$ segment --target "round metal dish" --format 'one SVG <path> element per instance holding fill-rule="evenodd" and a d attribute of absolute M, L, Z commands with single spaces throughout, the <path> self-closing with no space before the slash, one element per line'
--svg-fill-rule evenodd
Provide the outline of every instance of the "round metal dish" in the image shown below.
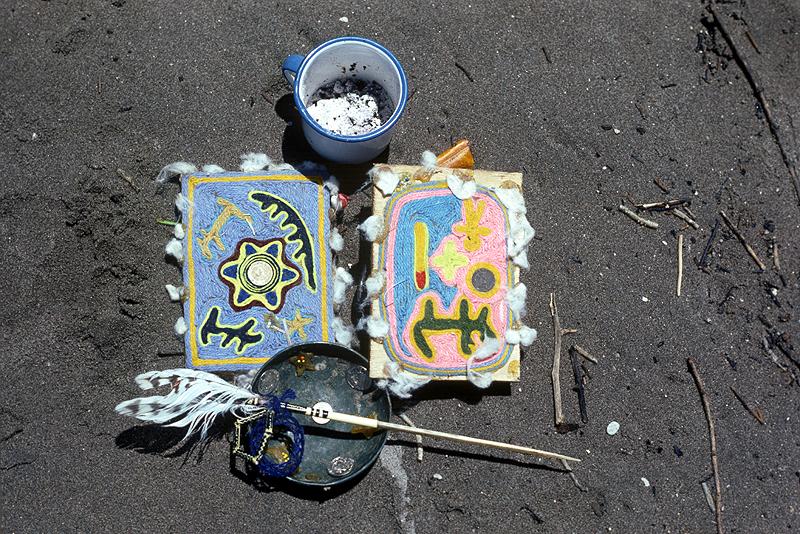
<path fill-rule="evenodd" d="M 388 420 L 391 415 L 391 403 L 385 391 L 378 389 L 364 376 L 368 362 L 364 357 L 349 348 L 329 343 L 310 343 L 294 345 L 278 353 L 259 370 L 253 381 L 252 390 L 259 394 L 280 394 L 291 387 L 298 397 L 291 402 L 305 406 L 311 406 L 320 401 L 329 402 L 335 411 Z M 377 458 L 387 438 L 385 431 L 365 435 L 347 424 L 332 421 L 321 426 L 302 414 L 293 414 L 305 428 L 305 448 L 300 468 L 288 479 L 303 486 L 330 487 L 355 479 L 370 468 Z"/>

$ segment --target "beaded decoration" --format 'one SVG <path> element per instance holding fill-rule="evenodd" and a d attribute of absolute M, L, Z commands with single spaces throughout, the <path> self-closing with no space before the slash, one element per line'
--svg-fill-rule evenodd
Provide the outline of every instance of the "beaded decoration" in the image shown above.
<path fill-rule="evenodd" d="M 296 397 L 294 391 L 290 389 L 279 397 L 268 395 L 263 397 L 264 410 L 248 416 L 237 418 L 235 425 L 235 441 L 232 453 L 255 465 L 261 475 L 273 478 L 282 478 L 290 476 L 296 472 L 303 458 L 304 444 L 304 430 L 302 426 L 282 404 Z M 247 449 L 243 443 L 243 434 L 246 427 Z M 276 444 L 270 445 L 271 440 Z"/>

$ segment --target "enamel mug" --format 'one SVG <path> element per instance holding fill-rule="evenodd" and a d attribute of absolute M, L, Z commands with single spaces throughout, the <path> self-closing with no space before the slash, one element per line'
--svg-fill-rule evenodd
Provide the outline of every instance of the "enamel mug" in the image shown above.
<path fill-rule="evenodd" d="M 381 45 L 365 38 L 355 37 L 340 37 L 321 44 L 305 56 L 292 55 L 285 59 L 282 66 L 283 74 L 293 89 L 295 105 L 302 119 L 302 130 L 312 149 L 325 158 L 334 162 L 350 164 L 360 163 L 376 158 L 389 144 L 393 131 L 404 110 L 408 95 L 407 79 L 401 65 L 394 55 Z M 383 87 L 392 101 L 394 111 L 388 120 L 378 128 L 363 135 L 351 136 L 338 135 L 323 128 L 310 115 L 306 106 L 314 92 L 323 85 L 347 77 L 367 82 L 375 81 Z"/>

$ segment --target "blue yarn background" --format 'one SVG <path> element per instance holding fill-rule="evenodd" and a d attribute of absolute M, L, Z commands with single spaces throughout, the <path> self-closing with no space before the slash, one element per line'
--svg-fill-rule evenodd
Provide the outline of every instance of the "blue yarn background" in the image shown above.
<path fill-rule="evenodd" d="M 332 339 L 330 322 L 334 316 L 328 283 L 328 303 L 322 303 L 322 286 L 331 279 L 331 259 L 329 249 L 328 194 L 323 194 L 324 235 L 320 246 L 318 236 L 319 191 L 321 186 L 311 181 L 264 180 L 243 182 L 237 178 L 244 176 L 301 175 L 293 172 L 259 172 L 252 173 L 227 173 L 220 175 L 230 179 L 223 182 L 199 183 L 194 186 L 191 238 L 193 259 L 184 261 L 183 276 L 188 296 L 188 261 L 194 261 L 195 308 L 194 335 L 199 337 L 199 331 L 210 307 L 215 305 L 221 307 L 220 322 L 228 325 L 241 323 L 249 318 L 255 318 L 257 323 L 251 331 L 263 333 L 264 337 L 260 343 L 249 346 L 241 353 L 236 353 L 236 341 L 224 348 L 220 347 L 222 336 L 211 336 L 209 345 L 204 347 L 197 341 L 198 359 L 226 359 L 246 357 L 264 358 L 272 355 L 287 345 L 285 334 L 265 327 L 264 318 L 266 308 L 258 306 L 239 312 L 232 310 L 228 301 L 229 289 L 218 277 L 218 266 L 236 252 L 236 245 L 242 238 L 251 237 L 261 240 L 283 237 L 287 234 L 261 210 L 260 205 L 248 199 L 250 191 L 267 191 L 285 199 L 293 206 L 305 221 L 310 233 L 315 253 L 315 265 L 317 292 L 313 293 L 303 284 L 290 289 L 286 295 L 285 304 L 277 316 L 288 320 L 294 317 L 295 308 L 299 308 L 303 317 L 314 317 L 314 322 L 304 328 L 310 342 L 323 340 L 320 311 L 324 305 L 328 311 L 327 339 Z M 209 260 L 202 256 L 198 241 L 201 229 L 208 229 L 223 208 L 217 203 L 217 196 L 230 200 L 246 213 L 252 215 L 255 236 L 245 221 L 235 217 L 229 218 L 220 234 L 226 250 L 220 252 L 214 243 L 210 244 L 213 259 Z M 200 365 L 203 369 L 220 370 L 238 370 L 259 367 L 261 362 L 250 364 Z M 192 328 L 185 335 L 187 367 L 192 367 L 191 340 Z M 293 242 L 286 247 L 286 256 L 303 272 L 302 265 L 291 257 L 300 245 Z M 326 260 L 327 280 L 323 280 L 319 260 L 324 253 Z M 190 302 L 188 297 L 184 304 L 184 316 L 189 324 Z M 188 176 L 182 178 L 182 193 L 188 194 Z M 304 341 L 295 333 L 292 337 L 292 344 Z M 195 174 L 196 178 L 209 176 L 205 174 Z M 189 220 L 184 212 L 183 221 Z M 184 252 L 188 248 L 184 240 Z"/>
<path fill-rule="evenodd" d="M 423 222 L 428 226 L 429 238 L 428 258 L 432 255 L 444 238 L 451 234 L 452 225 L 461 219 L 462 201 L 452 195 L 444 195 L 424 200 L 424 211 L 420 209 L 420 201 L 405 204 L 399 214 L 394 251 L 394 271 L 396 277 L 394 291 L 394 308 L 397 315 L 398 337 L 402 351 L 408 354 L 414 353 L 403 341 L 402 330 L 408 321 L 420 294 L 415 288 L 413 266 L 414 248 L 413 227 L 416 222 Z M 429 268 L 429 288 L 441 295 L 444 308 L 450 306 L 457 292 L 457 287 L 445 285 L 435 270 Z"/>

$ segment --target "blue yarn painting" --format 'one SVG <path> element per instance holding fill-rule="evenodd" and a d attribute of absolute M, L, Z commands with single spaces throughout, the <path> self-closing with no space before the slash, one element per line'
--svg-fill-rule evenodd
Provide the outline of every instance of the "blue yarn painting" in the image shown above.
<path fill-rule="evenodd" d="M 328 295 L 331 276 L 331 259 L 329 249 L 329 200 L 320 179 L 282 171 L 278 173 L 263 172 L 186 175 L 182 179 L 182 192 L 188 201 L 182 215 L 186 230 L 183 274 L 185 291 L 184 316 L 188 327 L 185 337 L 187 367 L 209 370 L 244 370 L 259 367 L 273 355 L 290 344 L 331 340 L 332 302 Z"/>

